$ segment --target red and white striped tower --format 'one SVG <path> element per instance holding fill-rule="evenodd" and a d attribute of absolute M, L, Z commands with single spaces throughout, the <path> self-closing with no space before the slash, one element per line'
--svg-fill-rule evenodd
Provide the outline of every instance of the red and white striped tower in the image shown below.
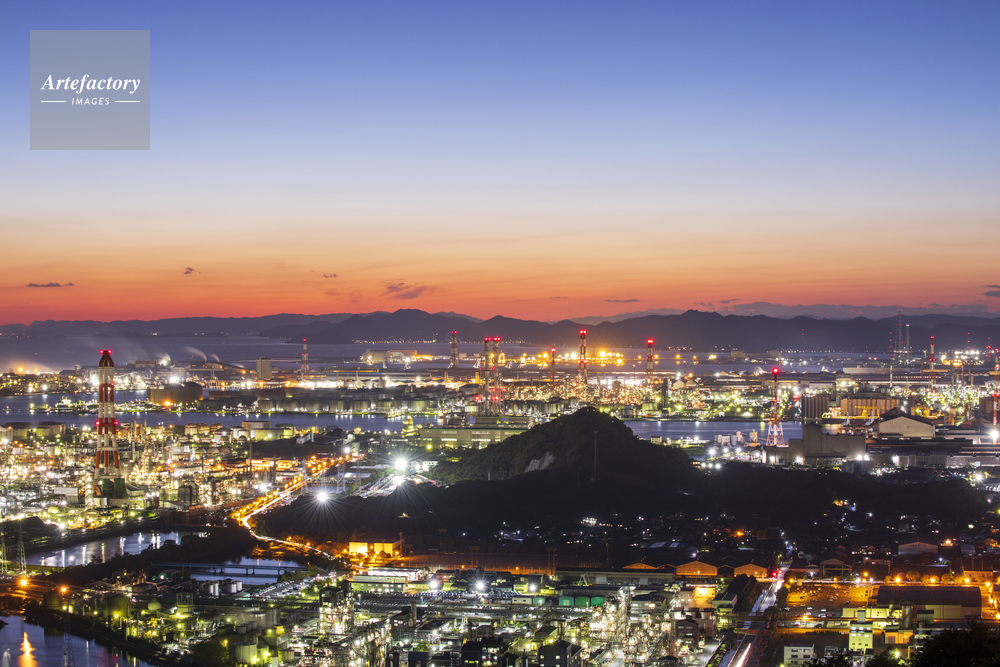
<path fill-rule="evenodd" d="M 493 385 L 492 394 L 490 395 L 491 403 L 491 414 L 497 416 L 503 415 L 502 396 L 501 359 L 499 345 L 501 341 L 501 337 L 494 337 L 491 339 L 493 344 L 492 351 L 492 362 L 490 370 Z"/>
<path fill-rule="evenodd" d="M 309 359 L 307 345 L 307 339 L 303 337 L 303 346 L 301 358 L 301 378 L 304 382 L 306 376 L 309 371 Z"/>
<path fill-rule="evenodd" d="M 578 367 L 578 375 L 583 382 L 586 383 L 588 378 L 587 377 L 586 345 L 587 329 L 580 329 L 580 347 Z"/>
<path fill-rule="evenodd" d="M 647 386 L 650 386 L 652 382 L 653 360 L 653 346 L 654 340 L 650 338 L 646 340 L 647 346 L 646 369 L 646 382 Z"/>
<path fill-rule="evenodd" d="M 458 348 L 457 331 L 451 331 L 451 353 L 450 368 L 459 368 L 459 363 Z"/>
<path fill-rule="evenodd" d="M 936 362 L 935 353 L 935 337 L 932 335 L 930 338 L 930 355 L 929 359 L 930 373 L 930 384 L 933 389 L 935 378 L 935 366 Z"/>
<path fill-rule="evenodd" d="M 124 473 L 119 460 L 116 443 L 117 422 L 114 413 L 115 400 L 114 395 L 114 363 L 111 357 L 112 350 L 101 350 L 102 355 L 98 365 L 98 420 L 96 421 L 98 437 L 95 459 L 95 481 L 124 478 Z"/>

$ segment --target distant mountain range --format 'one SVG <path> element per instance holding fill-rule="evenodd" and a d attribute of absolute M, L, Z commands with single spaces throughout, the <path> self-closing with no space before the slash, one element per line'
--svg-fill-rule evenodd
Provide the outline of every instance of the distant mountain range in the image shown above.
<path fill-rule="evenodd" d="M 575 346 L 579 340 L 580 322 L 568 320 L 550 323 L 497 316 L 483 321 L 453 313 L 429 313 L 411 308 L 394 311 L 363 314 L 334 313 L 323 315 L 282 314 L 253 318 L 177 318 L 148 321 L 41 321 L 26 325 L 0 325 L 0 333 L 47 337 L 99 336 L 107 337 L 259 335 L 296 341 L 306 338 L 312 343 L 346 343 L 361 342 L 398 344 L 420 341 L 448 342 L 452 330 L 457 331 L 461 341 L 477 341 L 499 335 L 506 343 L 519 342 L 535 345 Z M 752 351 L 782 350 L 879 352 L 889 350 L 895 318 L 822 319 L 804 316 L 781 318 L 758 315 L 748 316 L 691 310 L 682 313 L 663 315 L 644 315 L 614 322 L 608 321 L 586 326 L 590 348 L 642 348 L 647 338 L 654 338 L 657 348 L 679 347 L 708 351 L 734 348 Z M 968 315 L 930 314 L 902 318 L 909 325 L 912 349 L 928 349 L 930 336 L 934 334 L 939 349 L 965 349 L 968 343 L 977 350 L 1000 341 L 1000 319 Z"/>

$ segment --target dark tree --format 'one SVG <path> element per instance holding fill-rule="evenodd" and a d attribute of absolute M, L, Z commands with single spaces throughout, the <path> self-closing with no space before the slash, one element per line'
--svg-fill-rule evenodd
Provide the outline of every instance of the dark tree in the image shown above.
<path fill-rule="evenodd" d="M 929 638 L 924 645 L 915 655 L 911 663 L 911 667 L 1000 667 L 1000 630 L 991 628 L 978 621 L 970 621 L 968 629 L 947 629 Z"/>
<path fill-rule="evenodd" d="M 840 655 L 827 658 L 815 658 L 809 663 L 809 667 L 851 667 L 852 663 L 846 656 Z"/>
<path fill-rule="evenodd" d="M 905 664 L 903 660 L 896 657 L 895 653 L 891 648 L 874 656 L 873 659 L 869 662 L 867 667 L 901 667 Z"/>
<path fill-rule="evenodd" d="M 230 664 L 228 649 L 219 641 L 215 639 L 211 639 L 194 645 L 192 649 L 192 654 L 193 664 L 197 667 L 224 667 Z"/>

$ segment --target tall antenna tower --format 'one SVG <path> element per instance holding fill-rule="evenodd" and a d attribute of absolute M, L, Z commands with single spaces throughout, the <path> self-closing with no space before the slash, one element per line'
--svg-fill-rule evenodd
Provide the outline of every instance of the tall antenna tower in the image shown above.
<path fill-rule="evenodd" d="M 459 367 L 458 346 L 457 331 L 451 331 L 451 351 L 450 368 L 454 369 Z"/>
<path fill-rule="evenodd" d="M 772 371 L 774 387 L 773 410 L 773 416 L 769 423 L 765 447 L 785 447 L 787 444 L 784 438 L 782 424 L 780 419 L 778 391 L 778 378 L 780 371 L 779 367 L 774 367 Z"/>
<path fill-rule="evenodd" d="M 580 347 L 578 367 L 578 377 L 586 384 L 588 380 L 587 375 L 586 344 L 587 329 L 580 329 Z"/>
<path fill-rule="evenodd" d="M 309 371 L 309 358 L 307 346 L 307 338 L 302 338 L 303 345 L 301 359 L 301 366 L 300 368 L 301 380 L 304 381 Z"/>

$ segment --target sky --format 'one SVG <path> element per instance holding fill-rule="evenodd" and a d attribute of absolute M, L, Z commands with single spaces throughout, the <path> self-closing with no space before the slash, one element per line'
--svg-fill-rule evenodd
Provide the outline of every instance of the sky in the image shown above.
<path fill-rule="evenodd" d="M 376 311 L 404 308 L 543 319 L 746 303 L 905 305 L 930 309 L 1000 310 L 1000 6 L 991 1 L 769 2 L 514 2 L 37 2 L 0 5 L 0 324 L 49 319 L 114 319 Z M 28 50 L 31 29 L 147 29 L 151 31 L 151 149 L 147 151 L 29 151 Z"/>

